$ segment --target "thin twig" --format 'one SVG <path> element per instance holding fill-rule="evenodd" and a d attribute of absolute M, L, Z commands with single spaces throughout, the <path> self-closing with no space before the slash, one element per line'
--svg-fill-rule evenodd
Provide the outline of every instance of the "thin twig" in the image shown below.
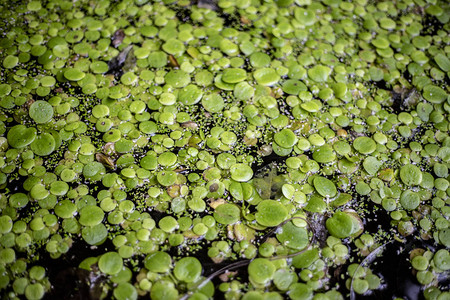
<path fill-rule="evenodd" d="M 356 276 L 355 275 L 359 269 L 361 267 L 365 267 L 367 264 L 372 262 L 379 253 L 379 252 L 385 248 L 385 246 L 394 241 L 392 240 L 390 241 L 385 243 L 374 250 L 366 257 L 364 259 L 358 266 L 355 270 L 353 275 L 352 278 L 350 286 L 350 300 L 355 300 L 356 298 L 355 293 L 353 287 L 353 283 Z"/>

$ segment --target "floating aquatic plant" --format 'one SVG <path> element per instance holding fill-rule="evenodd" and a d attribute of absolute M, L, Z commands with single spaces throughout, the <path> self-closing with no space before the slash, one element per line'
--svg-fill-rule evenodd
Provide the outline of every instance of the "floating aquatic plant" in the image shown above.
<path fill-rule="evenodd" d="M 33 299 L 71 297 L 130 299 L 204 299 L 222 297 L 229 299 L 340 299 L 379 292 L 388 297 L 401 296 L 394 283 L 388 281 L 387 270 L 370 263 L 385 245 L 393 245 L 426 299 L 444 299 L 449 293 L 444 276 L 450 267 L 449 184 L 450 140 L 449 136 L 450 6 L 444 1 L 336 1 L 332 0 L 216 1 L 163 0 L 83 1 L 32 1 L 0 4 L 0 46 L 0 297 Z"/>

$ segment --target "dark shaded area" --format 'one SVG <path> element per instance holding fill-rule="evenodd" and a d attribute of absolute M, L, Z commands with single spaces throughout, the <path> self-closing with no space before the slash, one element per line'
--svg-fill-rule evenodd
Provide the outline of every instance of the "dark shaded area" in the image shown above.
<path fill-rule="evenodd" d="M 74 267 L 70 267 L 59 272 L 53 282 L 54 289 L 43 299 L 50 299 L 85 300 L 92 300 L 99 299 L 102 291 L 101 284 L 106 281 L 107 278 L 103 276 L 96 276 L 94 272 L 90 272 L 86 270 Z"/>
<path fill-rule="evenodd" d="M 125 34 L 123 29 L 118 29 L 113 35 L 111 39 L 112 41 L 112 45 L 116 48 L 120 45 L 125 37 Z"/>
<path fill-rule="evenodd" d="M 413 273 L 409 259 L 409 255 L 410 251 L 416 248 L 431 249 L 436 250 L 433 244 L 423 242 L 416 240 L 412 237 L 408 237 L 409 241 L 405 244 L 398 242 L 387 244 L 381 256 L 377 257 L 373 262 L 368 265 L 375 274 L 379 275 L 382 279 L 382 289 L 372 291 L 366 295 L 356 295 L 355 299 L 371 300 L 380 299 L 390 299 L 394 297 L 400 297 L 406 300 L 420 300 L 424 299 L 422 287 L 415 277 Z M 448 289 L 450 284 L 448 276 L 442 276 L 438 277 L 438 286 L 444 289 Z"/>
<path fill-rule="evenodd" d="M 240 16 L 237 14 L 232 14 L 224 13 L 222 10 L 220 13 L 219 11 L 219 16 L 224 19 L 224 27 L 237 27 L 238 24 L 240 28 L 242 26 Z"/>
<path fill-rule="evenodd" d="M 365 213 L 363 218 L 364 230 L 365 232 L 373 234 L 377 233 L 380 229 L 385 232 L 389 232 L 391 228 L 390 221 L 391 223 L 391 218 L 388 212 L 379 205 L 375 204 L 374 202 L 369 199 L 365 199 L 363 204 L 367 205 L 367 209 Z M 358 203 L 363 200 L 357 200 Z"/>
<path fill-rule="evenodd" d="M 442 29 L 443 25 L 437 18 L 431 15 L 427 14 L 426 13 L 423 17 L 422 22 L 423 28 L 420 35 L 437 35 L 439 30 Z"/>
<path fill-rule="evenodd" d="M 408 251 L 405 251 L 404 244 L 397 242 L 387 244 L 381 256 L 377 257 L 373 262 L 367 265 L 370 269 L 382 279 L 382 285 L 380 289 L 368 292 L 364 295 L 359 295 L 355 294 L 355 299 L 362 299 L 366 300 L 373 299 L 390 299 L 394 297 L 401 297 L 406 300 L 415 300 L 424 299 L 422 294 L 420 291 L 421 287 L 413 276 L 410 268 L 410 264 L 408 260 L 410 247 L 407 246 Z"/>
<path fill-rule="evenodd" d="M 402 112 L 409 111 L 410 111 L 415 108 L 421 96 L 420 95 L 418 91 L 417 91 L 413 88 L 411 89 L 403 88 L 399 90 L 398 91 L 394 90 L 391 91 L 393 102 L 391 106 L 391 109 L 392 107 L 394 113 L 398 114 Z"/>
<path fill-rule="evenodd" d="M 175 12 L 176 18 L 185 23 L 194 23 L 192 19 L 191 18 L 191 10 L 188 5 L 188 7 L 187 7 L 176 5 L 169 5 L 170 9 L 171 9 Z M 197 1 L 192 1 L 191 4 L 192 6 L 192 4 Z"/>
<path fill-rule="evenodd" d="M 51 299 L 74 300 L 78 299 L 83 300 L 94 300 L 100 298 L 102 284 L 106 281 L 106 277 L 97 274 L 77 267 L 85 258 L 98 256 L 114 249 L 112 242 L 109 238 L 101 245 L 93 247 L 89 246 L 82 239 L 75 240 L 69 252 L 56 259 L 51 258 L 45 249 L 41 249 L 39 265 L 45 266 L 47 270 L 49 279 L 53 287 L 51 291 L 45 295 L 44 299 L 50 300 Z"/>
<path fill-rule="evenodd" d="M 263 160 L 262 164 L 254 164 L 253 163 L 252 168 L 255 174 L 259 173 L 261 169 L 263 169 L 268 166 L 275 163 L 276 164 L 285 161 L 287 157 L 281 157 L 273 152 L 269 155 L 259 157 Z"/>
<path fill-rule="evenodd" d="M 136 59 L 133 54 L 132 46 L 130 45 L 129 45 L 120 52 L 118 56 L 115 57 L 108 62 L 108 66 L 109 68 L 106 74 L 113 74 L 116 79 L 120 79 L 120 78 L 127 70 L 126 66 L 131 65 L 136 62 Z"/>
<path fill-rule="evenodd" d="M 159 211 L 155 209 L 152 210 L 148 212 L 153 220 L 154 220 L 156 224 L 164 217 L 168 215 L 167 213 Z"/>
<path fill-rule="evenodd" d="M 217 15 L 224 20 L 224 27 L 230 27 L 240 29 L 249 28 L 253 27 L 252 26 L 251 22 L 242 20 L 240 15 L 236 12 L 231 14 L 225 12 L 217 5 L 218 1 L 214 0 L 192 0 L 189 6 L 181 6 L 173 4 L 168 6 L 176 13 L 176 16 L 180 21 L 188 23 L 197 23 L 192 20 L 191 15 L 191 6 L 196 6 L 200 8 L 210 9 L 211 10 L 217 12 Z"/>

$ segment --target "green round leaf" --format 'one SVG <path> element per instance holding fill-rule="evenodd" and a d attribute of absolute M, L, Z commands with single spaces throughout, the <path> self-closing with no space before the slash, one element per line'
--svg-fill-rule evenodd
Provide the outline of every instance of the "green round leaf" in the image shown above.
<path fill-rule="evenodd" d="M 12 221 L 11 217 L 10 217 L 6 215 L 2 215 L 4 216 L 0 216 L 0 232 L 1 234 L 5 234 L 11 231 L 13 225 L 13 221 Z"/>
<path fill-rule="evenodd" d="M 161 154 L 158 158 L 158 163 L 162 165 L 163 166 L 170 166 L 174 165 L 177 161 L 177 156 L 173 153 L 168 151 Z"/>
<path fill-rule="evenodd" d="M 64 77 L 69 80 L 72 81 L 78 81 L 84 78 L 86 75 L 84 72 L 78 69 L 74 68 L 68 68 L 64 73 Z"/>
<path fill-rule="evenodd" d="M 336 160 L 336 155 L 333 150 L 331 146 L 327 144 L 324 145 L 319 147 L 313 152 L 313 159 L 319 163 L 328 163 L 333 161 Z"/>
<path fill-rule="evenodd" d="M 9 69 L 13 68 L 18 65 L 19 59 L 17 56 L 9 55 L 5 57 L 3 61 L 3 67 L 7 69 Z"/>
<path fill-rule="evenodd" d="M 400 177 L 403 183 L 408 186 L 418 185 L 421 183 L 422 179 L 422 173 L 420 169 L 416 166 L 411 164 L 407 164 L 407 165 L 402 166 L 400 170 Z"/>
<path fill-rule="evenodd" d="M 108 232 L 105 226 L 101 223 L 91 227 L 86 227 L 82 229 L 82 236 L 86 243 L 90 245 L 98 245 L 102 244 L 105 240 L 107 236 Z"/>
<path fill-rule="evenodd" d="M 270 226 L 268 227 L 276 226 L 285 221 L 288 215 L 288 211 L 284 205 L 279 202 L 272 200 L 264 200 L 258 204 L 257 208 L 257 212 L 255 215 L 256 221 L 260 224 L 264 226 Z"/>
<path fill-rule="evenodd" d="M 376 144 L 374 140 L 368 137 L 359 137 L 355 139 L 353 143 L 353 147 L 359 152 L 362 154 L 369 154 L 375 151 L 376 149 Z"/>
<path fill-rule="evenodd" d="M 227 68 L 229 69 L 225 69 L 222 76 L 222 81 L 226 82 L 227 83 L 237 83 L 245 80 L 247 76 L 247 74 L 245 70 L 237 68 Z"/>
<path fill-rule="evenodd" d="M 308 70 L 308 75 L 313 81 L 320 82 L 325 82 L 327 81 L 329 76 L 331 73 L 331 69 L 328 67 L 322 65 L 318 65 Z"/>
<path fill-rule="evenodd" d="M 423 92 L 423 97 L 430 102 L 434 104 L 439 104 L 443 102 L 444 102 L 447 97 L 447 93 L 441 88 L 437 86 L 433 85 L 428 85 L 424 87 Z"/>
<path fill-rule="evenodd" d="M 305 228 L 301 228 L 296 226 L 291 222 L 287 222 L 286 224 L 282 226 L 280 231 L 277 231 L 276 237 L 282 244 L 289 248 L 300 250 L 305 248 L 308 244 L 308 234 Z"/>
<path fill-rule="evenodd" d="M 316 176 L 314 179 L 313 183 L 316 190 L 319 194 L 325 197 L 333 197 L 335 196 L 337 192 L 335 184 L 333 182 L 326 178 L 321 176 Z"/>
<path fill-rule="evenodd" d="M 166 74 L 165 79 L 166 83 L 174 87 L 175 88 L 182 88 L 186 86 L 191 82 L 190 75 L 182 70 L 171 70 Z"/>
<path fill-rule="evenodd" d="M 331 218 L 327 219 L 326 223 L 326 227 L 332 236 L 339 238 L 344 238 L 349 237 L 352 233 L 353 229 L 353 225 L 351 217 L 347 214 L 343 212 L 337 211 Z"/>
<path fill-rule="evenodd" d="M 312 299 L 313 297 L 313 292 L 312 288 L 307 285 L 303 283 L 294 283 L 289 287 L 289 291 L 288 291 L 290 299 L 295 300 L 305 300 Z"/>
<path fill-rule="evenodd" d="M 131 284 L 127 282 L 122 282 L 117 285 L 118 286 L 114 289 L 113 294 L 116 300 L 135 300 L 138 298 L 138 294 L 136 288 Z"/>
<path fill-rule="evenodd" d="M 46 156 L 50 154 L 54 151 L 56 147 L 56 143 L 54 138 L 51 134 L 47 133 L 43 133 L 39 135 L 38 135 L 31 144 L 31 150 L 37 155 L 42 156 Z"/>
<path fill-rule="evenodd" d="M 205 109 L 206 110 L 211 113 L 217 113 L 223 110 L 225 104 L 223 99 L 220 95 L 216 94 L 208 94 L 203 97 L 202 101 L 202 105 Z"/>
<path fill-rule="evenodd" d="M 425 270 L 428 268 L 429 262 L 427 258 L 423 256 L 419 255 L 417 256 L 415 256 L 411 261 L 411 263 L 414 268 L 415 269 L 421 271 Z"/>
<path fill-rule="evenodd" d="M 30 117 L 37 123 L 39 124 L 43 124 L 48 122 L 52 119 L 53 115 L 53 108 L 48 102 L 40 100 L 36 100 L 30 107 L 29 112 Z"/>
<path fill-rule="evenodd" d="M 157 179 L 160 184 L 164 186 L 169 186 L 174 185 L 177 179 L 177 173 L 173 171 L 159 171 L 157 175 Z"/>
<path fill-rule="evenodd" d="M 95 61 L 91 63 L 90 68 L 94 74 L 95 73 L 98 74 L 105 73 L 107 72 L 109 68 L 107 63 L 102 61 Z"/>
<path fill-rule="evenodd" d="M 36 300 L 41 299 L 44 297 L 45 291 L 43 286 L 39 283 L 32 283 L 34 284 L 29 284 L 25 289 L 25 295 L 28 300 Z"/>
<path fill-rule="evenodd" d="M 284 148 L 288 148 L 292 147 L 296 144 L 298 140 L 295 134 L 289 129 L 284 129 L 274 135 L 274 139 L 276 143 L 280 146 Z"/>
<path fill-rule="evenodd" d="M 375 175 L 378 171 L 381 166 L 382 166 L 382 162 L 381 162 L 374 157 L 370 156 L 371 157 L 368 157 L 364 160 L 363 165 L 364 169 L 366 170 L 368 174 L 373 175 Z"/>
<path fill-rule="evenodd" d="M 240 212 L 241 214 L 239 207 L 233 204 L 226 203 L 220 205 L 215 209 L 214 213 L 214 217 L 218 223 L 229 225 L 227 224 L 233 224 L 239 221 L 240 219 Z"/>
<path fill-rule="evenodd" d="M 159 251 L 156 252 L 148 255 L 144 260 L 144 264 L 147 269 L 152 272 L 161 273 L 165 273 L 169 271 L 171 267 L 172 263 L 172 259 L 171 259 L 170 255 L 165 252 Z"/>
<path fill-rule="evenodd" d="M 104 218 L 104 214 L 103 210 L 99 207 L 94 205 L 87 205 L 82 208 L 79 212 L 80 216 L 79 222 L 81 225 L 88 226 L 93 226 L 101 223 Z"/>
<path fill-rule="evenodd" d="M 231 178 L 236 181 L 241 182 L 246 182 L 253 178 L 253 170 L 247 165 L 242 163 L 238 163 L 233 165 L 230 167 Z"/>
<path fill-rule="evenodd" d="M 412 190 L 407 190 L 401 193 L 400 202 L 403 208 L 407 210 L 413 210 L 417 208 L 419 206 L 420 202 L 420 198 L 417 192 L 411 191 Z"/>
<path fill-rule="evenodd" d="M 273 68 L 262 68 L 257 70 L 253 73 L 253 75 L 258 84 L 265 86 L 271 86 L 275 84 L 280 80 L 280 77 Z"/>
<path fill-rule="evenodd" d="M 9 145 L 14 148 L 23 148 L 32 143 L 35 139 L 37 135 L 37 132 L 35 128 L 28 128 L 24 125 L 15 125 L 8 131 L 7 138 Z"/>
<path fill-rule="evenodd" d="M 192 105 L 198 103 L 201 99 L 203 94 L 202 90 L 197 87 L 196 85 L 190 84 L 189 84 L 180 91 L 178 95 L 179 102 L 180 102 L 185 105 Z"/>
<path fill-rule="evenodd" d="M 173 273 L 178 280 L 189 283 L 191 282 L 195 282 L 200 276 L 202 271 L 202 266 L 198 259 L 194 257 L 185 257 L 176 262 Z"/>
<path fill-rule="evenodd" d="M 106 273 L 104 274 L 112 275 L 116 274 L 122 270 L 123 266 L 123 261 L 121 256 L 116 252 L 107 252 L 101 256 L 98 262 L 98 266 L 101 272 Z"/>
<path fill-rule="evenodd" d="M 267 259 L 263 258 L 257 258 L 250 262 L 250 263 L 248 267 L 248 273 L 251 280 L 259 284 L 267 284 L 273 277 L 275 273 L 276 269 L 276 268 L 272 262 Z"/>
<path fill-rule="evenodd" d="M 173 284 L 163 281 L 156 281 L 153 285 L 151 289 L 150 296 L 151 299 L 158 300 L 175 300 L 179 299 L 179 294 L 176 288 L 174 288 Z"/>
<path fill-rule="evenodd" d="M 15 193 L 10 196 L 9 201 L 10 205 L 15 208 L 22 208 L 26 206 L 28 204 L 29 200 L 27 195 L 23 193 Z"/>
<path fill-rule="evenodd" d="M 179 56 L 180 55 L 185 51 L 185 47 L 183 43 L 180 41 L 174 38 L 170 38 L 172 39 L 168 39 L 162 46 L 163 50 L 170 54 Z"/>
<path fill-rule="evenodd" d="M 446 271 L 450 270 L 450 255 L 448 250 L 444 249 L 439 249 L 435 254 L 433 258 L 433 260 L 436 266 L 437 267 L 441 270 Z"/>

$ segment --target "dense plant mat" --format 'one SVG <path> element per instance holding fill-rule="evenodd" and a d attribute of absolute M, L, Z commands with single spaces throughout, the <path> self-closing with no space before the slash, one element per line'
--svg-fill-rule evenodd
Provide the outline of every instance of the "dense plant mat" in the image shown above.
<path fill-rule="evenodd" d="M 432 0 L 366 1 L 312 0 L 162 1 L 134 0 L 114 1 L 3 1 L 0 5 L 0 193 L 0 298 L 5 299 L 244 299 L 390 299 L 394 297 L 449 299 L 450 181 L 449 91 L 450 59 L 450 7 L 448 1 Z"/>

